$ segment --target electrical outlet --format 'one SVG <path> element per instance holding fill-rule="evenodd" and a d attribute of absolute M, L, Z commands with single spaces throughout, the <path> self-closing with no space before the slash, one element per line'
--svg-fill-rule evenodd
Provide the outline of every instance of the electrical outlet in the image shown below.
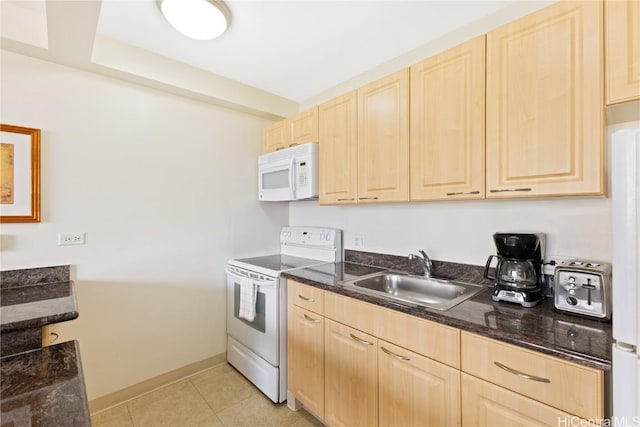
<path fill-rule="evenodd" d="M 65 245 L 80 245 L 85 244 L 85 232 L 58 232 L 58 245 L 62 246 Z"/>
<path fill-rule="evenodd" d="M 364 237 L 365 236 L 356 234 L 354 237 L 354 248 L 357 249 L 363 249 L 364 247 Z"/>

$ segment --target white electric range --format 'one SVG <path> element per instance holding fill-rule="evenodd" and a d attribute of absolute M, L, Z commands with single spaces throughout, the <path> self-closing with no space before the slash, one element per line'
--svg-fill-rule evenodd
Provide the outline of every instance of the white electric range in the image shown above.
<path fill-rule="evenodd" d="M 274 402 L 279 403 L 286 400 L 287 378 L 287 322 L 286 301 L 287 297 L 286 280 L 280 276 L 284 272 L 340 262 L 342 258 L 342 231 L 337 229 L 314 227 L 284 227 L 280 232 L 281 254 L 250 258 L 229 260 L 227 266 L 227 361 L 246 377 Z M 255 311 L 247 318 L 246 301 L 240 302 L 250 289 L 255 289 Z"/>

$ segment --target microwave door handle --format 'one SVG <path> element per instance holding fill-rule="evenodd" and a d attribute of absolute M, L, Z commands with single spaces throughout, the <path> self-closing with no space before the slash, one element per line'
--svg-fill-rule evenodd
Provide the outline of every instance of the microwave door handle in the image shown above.
<path fill-rule="evenodd" d="M 295 198 L 296 193 L 295 170 L 295 158 L 290 159 L 290 177 L 291 189 L 293 198 Z"/>

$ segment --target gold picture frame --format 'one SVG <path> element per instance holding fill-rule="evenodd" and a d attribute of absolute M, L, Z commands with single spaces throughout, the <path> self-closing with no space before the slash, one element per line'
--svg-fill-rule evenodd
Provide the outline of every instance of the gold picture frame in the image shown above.
<path fill-rule="evenodd" d="M 40 139 L 41 131 L 37 129 L 4 124 L 0 124 L 0 223 L 19 223 L 40 222 Z"/>

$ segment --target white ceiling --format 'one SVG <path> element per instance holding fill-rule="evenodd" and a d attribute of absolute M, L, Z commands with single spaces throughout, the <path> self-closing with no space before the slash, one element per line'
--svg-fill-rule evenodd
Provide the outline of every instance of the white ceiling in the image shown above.
<path fill-rule="evenodd" d="M 442 35 L 508 5 L 506 1 L 236 1 L 227 1 L 232 17 L 232 23 L 228 31 L 219 38 L 211 41 L 193 41 L 183 36 L 169 26 L 160 13 L 155 0 L 125 1 L 103 1 L 98 28 L 98 33 L 151 51 L 299 102 L 303 101 L 333 86 Z"/>
<path fill-rule="evenodd" d="M 164 20 L 154 0 L 94 0 L 90 1 L 58 0 L 1 0 L 2 24 L 2 48 L 100 72 L 152 85 L 152 80 L 165 88 L 174 87 L 185 93 L 202 93 L 203 97 L 217 98 L 207 86 L 227 86 L 228 93 L 217 97 L 229 104 L 237 103 L 241 93 L 262 97 L 262 103 L 248 108 L 279 114 L 339 84 L 456 30 L 510 7 L 531 7 L 531 3 L 545 3 L 524 0 L 410 1 L 405 0 L 375 1 L 316 0 L 258 1 L 230 0 L 226 2 L 232 14 L 232 22 L 228 32 L 211 41 L 190 40 L 177 32 Z M 48 46 L 41 36 L 48 33 Z M 277 96 L 267 100 L 270 93 Z"/>

